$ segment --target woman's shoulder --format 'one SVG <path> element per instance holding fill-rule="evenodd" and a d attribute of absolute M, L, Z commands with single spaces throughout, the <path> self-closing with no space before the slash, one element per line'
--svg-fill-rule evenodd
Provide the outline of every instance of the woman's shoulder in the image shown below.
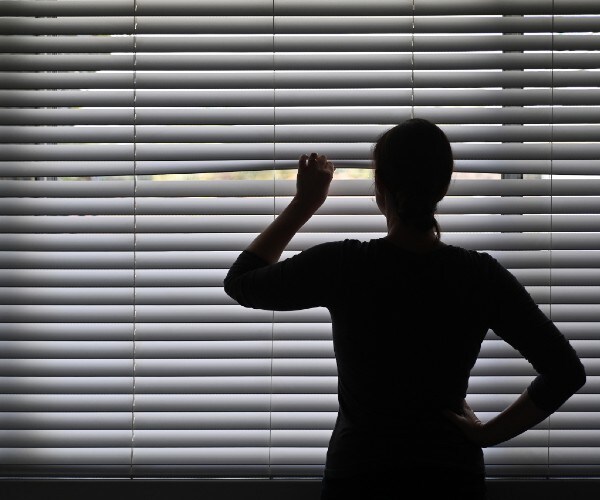
<path fill-rule="evenodd" d="M 492 254 L 484 251 L 471 249 L 458 245 L 443 243 L 435 251 L 421 254 L 410 252 L 395 246 L 384 238 L 376 238 L 367 240 L 352 238 L 347 238 L 338 240 L 321 243 L 314 246 L 311 250 L 323 254 L 328 254 L 329 257 L 342 259 L 346 262 L 365 259 L 369 260 L 378 259 L 390 259 L 414 257 L 419 260 L 440 259 L 449 263 L 453 266 L 465 268 L 471 268 L 474 272 L 484 274 L 500 270 L 504 272 L 505 268 Z"/>
<path fill-rule="evenodd" d="M 357 252 L 366 251 L 372 245 L 372 241 L 347 238 L 338 240 L 325 242 L 317 244 L 310 248 L 310 250 L 321 252 Z"/>
<path fill-rule="evenodd" d="M 472 249 L 458 245 L 448 244 L 444 244 L 447 254 L 452 256 L 456 258 L 462 258 L 466 260 L 471 260 L 471 261 L 484 263 L 497 262 L 497 260 L 489 253 L 485 251 Z"/>
<path fill-rule="evenodd" d="M 446 253 L 447 261 L 446 260 L 447 268 L 452 269 L 457 276 L 461 276 L 461 280 L 469 283 L 490 286 L 496 286 L 502 283 L 508 283 L 513 284 L 517 281 L 511 271 L 494 255 L 486 251 L 470 249 L 454 245 L 449 245 Z"/>
<path fill-rule="evenodd" d="M 351 238 L 346 238 L 333 241 L 319 243 L 303 251 L 306 256 L 320 261 L 335 262 L 339 265 L 345 266 L 348 265 L 352 266 L 368 260 L 379 252 L 372 240 L 363 240 Z"/>

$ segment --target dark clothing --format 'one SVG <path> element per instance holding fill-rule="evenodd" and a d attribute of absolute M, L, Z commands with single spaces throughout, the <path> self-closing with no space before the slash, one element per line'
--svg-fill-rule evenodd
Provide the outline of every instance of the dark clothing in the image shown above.
<path fill-rule="evenodd" d="M 355 476 L 351 478 L 343 478 L 331 477 L 326 473 L 322 479 L 320 500 L 406 500 L 410 499 L 455 500 L 485 500 L 487 492 L 484 473 L 468 473 L 464 471 L 460 474 L 456 474 L 451 469 L 440 467 L 412 468 L 408 467 L 401 470 L 395 469 L 387 471 L 383 470 L 375 477 Z"/>
<path fill-rule="evenodd" d="M 428 254 L 411 253 L 383 238 L 369 241 L 347 240 L 321 244 L 272 265 L 245 250 L 232 266 L 224 282 L 226 293 L 245 307 L 272 310 L 296 310 L 324 306 L 331 313 L 334 350 L 337 364 L 339 412 L 327 451 L 326 476 L 332 478 L 371 474 L 393 465 L 392 470 L 411 466 L 440 467 L 475 475 L 485 473 L 482 449 L 466 440 L 462 433 L 440 413 L 446 407 L 459 412 L 467 391 L 470 372 L 479 354 L 482 341 L 490 329 L 521 353 L 539 374 L 528 387 L 531 398 L 541 409 L 556 410 L 585 382 L 585 372 L 577 355 L 567 340 L 543 313 L 517 279 L 487 253 L 444 244 Z"/>

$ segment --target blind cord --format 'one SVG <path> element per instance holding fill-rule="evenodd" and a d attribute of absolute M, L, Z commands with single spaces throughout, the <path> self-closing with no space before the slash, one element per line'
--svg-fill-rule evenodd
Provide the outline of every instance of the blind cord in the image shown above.
<path fill-rule="evenodd" d="M 133 18 L 133 326 L 132 334 L 133 346 L 132 375 L 132 383 L 133 387 L 132 396 L 131 441 L 130 466 L 130 478 L 133 479 L 134 456 L 135 442 L 135 416 L 136 394 L 136 337 L 137 315 L 137 302 L 136 298 L 137 290 L 136 286 L 137 262 L 137 101 L 137 11 L 138 7 L 137 0 L 133 0 L 134 13 Z"/>
<path fill-rule="evenodd" d="M 414 118 L 414 100 L 415 80 L 414 76 L 415 58 L 415 50 L 414 52 L 415 44 L 415 0 L 412 0 L 412 13 L 411 36 L 411 114 L 411 118 Z"/>
<path fill-rule="evenodd" d="M 272 42 L 273 92 L 273 158 L 272 162 L 273 184 L 273 220 L 276 216 L 276 127 L 276 80 L 275 57 L 275 0 L 273 0 L 272 7 Z M 269 479 L 273 479 L 273 474 L 271 462 L 272 434 L 272 410 L 273 388 L 273 366 L 274 344 L 274 334 L 275 312 L 272 310 L 271 330 L 270 374 L 269 409 L 269 431 L 268 454 L 268 475 Z"/>
<path fill-rule="evenodd" d="M 554 0 L 552 0 L 551 31 L 551 83 L 550 128 L 550 235 L 549 270 L 550 283 L 549 292 L 549 311 L 550 319 L 553 319 L 552 311 L 553 299 L 552 295 L 553 289 L 553 195 L 553 170 L 554 148 L 554 75 L 555 27 L 555 5 Z M 549 414 L 547 424 L 547 478 L 550 478 L 550 444 L 551 416 Z"/>

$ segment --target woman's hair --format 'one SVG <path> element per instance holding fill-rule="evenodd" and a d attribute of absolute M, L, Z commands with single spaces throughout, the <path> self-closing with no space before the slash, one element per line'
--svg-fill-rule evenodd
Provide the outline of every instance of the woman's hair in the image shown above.
<path fill-rule="evenodd" d="M 454 165 L 452 150 L 450 143 L 444 132 L 436 125 L 422 118 L 411 118 L 393 127 L 380 136 L 373 148 L 373 158 L 375 170 L 375 176 L 391 193 L 397 214 L 405 224 L 420 232 L 426 231 L 434 227 L 438 237 L 440 236 L 440 228 L 435 216 L 438 202 L 445 196 L 452 176 Z"/>

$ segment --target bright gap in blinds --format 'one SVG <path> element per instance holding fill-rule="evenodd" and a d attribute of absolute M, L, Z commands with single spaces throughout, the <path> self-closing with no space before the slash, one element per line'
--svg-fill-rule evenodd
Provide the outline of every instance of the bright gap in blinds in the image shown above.
<path fill-rule="evenodd" d="M 592 0 L 536 0 L 521 2 L 414 0 L 406 1 L 337 2 L 330 0 L 137 1 L 135 33 L 133 0 L 3 1 L 0 5 L 0 358 L 0 468 L 3 476 L 91 476 L 320 477 L 337 408 L 336 379 L 328 315 L 322 310 L 276 313 L 246 310 L 231 302 L 220 287 L 227 268 L 237 255 L 290 199 L 298 155 L 316 150 L 333 158 L 338 168 L 329 200 L 293 241 L 285 257 L 316 243 L 344 237 L 369 238 L 383 235 L 386 228 L 373 200 L 370 146 L 380 133 L 414 113 L 440 124 L 453 142 L 458 168 L 448 197 L 440 205 L 439 220 L 447 242 L 490 252 L 515 273 L 582 355 L 589 375 L 587 386 L 548 421 L 510 442 L 485 451 L 490 476 L 597 475 L 600 463 L 597 373 L 600 269 L 600 90 L 599 85 L 600 5 Z M 469 402 L 483 419 L 491 418 L 517 396 L 534 376 L 527 363 L 489 332 L 469 388 Z M 134 303 L 136 324 L 135 441 L 132 447 Z"/>

